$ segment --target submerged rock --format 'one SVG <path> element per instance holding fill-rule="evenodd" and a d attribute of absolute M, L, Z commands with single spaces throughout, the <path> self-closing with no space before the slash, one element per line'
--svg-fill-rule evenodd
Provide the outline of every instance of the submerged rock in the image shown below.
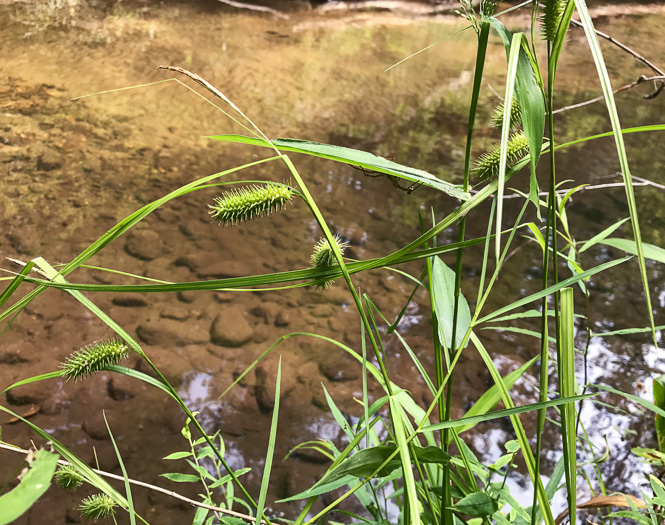
<path fill-rule="evenodd" d="M 248 342 L 253 337 L 253 330 L 245 316 L 238 308 L 228 307 L 223 309 L 213 322 L 210 334 L 210 338 L 213 343 L 220 346 L 231 347 L 238 347 Z"/>
<path fill-rule="evenodd" d="M 150 261 L 158 257 L 162 254 L 162 244 L 158 233 L 151 230 L 143 230 L 145 231 L 131 232 L 124 247 L 125 251 L 130 255 L 141 260 Z"/>

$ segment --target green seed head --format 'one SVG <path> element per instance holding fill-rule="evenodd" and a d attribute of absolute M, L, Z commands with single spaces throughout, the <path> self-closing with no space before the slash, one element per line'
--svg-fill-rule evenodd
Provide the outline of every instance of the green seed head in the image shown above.
<path fill-rule="evenodd" d="M 476 176 L 485 180 L 490 180 L 496 178 L 499 173 L 501 150 L 500 144 L 497 144 L 476 160 L 473 170 Z M 512 135 L 509 140 L 507 150 L 507 166 L 510 167 L 529 153 L 528 142 L 523 132 L 519 132 Z"/>
<path fill-rule="evenodd" d="M 226 192 L 220 197 L 215 198 L 215 205 L 209 206 L 211 215 L 224 225 L 235 224 L 260 216 L 267 215 L 273 211 L 283 207 L 293 198 L 293 190 L 283 185 L 272 184 L 256 185 Z"/>
<path fill-rule="evenodd" d="M 546 0 L 542 3 L 544 4 L 541 19 L 543 26 L 543 34 L 546 40 L 550 41 L 554 41 L 561 22 L 568 2 L 568 0 Z"/>
<path fill-rule="evenodd" d="M 522 122 L 522 109 L 517 99 L 513 98 L 511 106 L 510 122 L 509 126 L 511 130 L 520 126 Z M 492 125 L 500 130 L 502 129 L 503 121 L 504 105 L 502 102 L 495 110 L 491 120 Z"/>
<path fill-rule="evenodd" d="M 112 498 L 105 494 L 97 494 L 86 498 L 80 504 L 79 509 L 84 518 L 97 520 L 98 519 L 112 516 L 115 512 L 116 503 Z"/>
<path fill-rule="evenodd" d="M 333 249 L 327 239 L 321 238 L 315 246 L 313 253 L 310 259 L 310 268 L 328 268 L 338 264 L 337 260 L 335 257 Z M 348 243 L 343 241 L 339 235 L 335 235 L 334 239 L 335 243 L 342 254 L 343 255 Z M 317 282 L 316 287 L 320 289 L 325 289 L 329 287 L 333 284 L 332 280 Z"/>
<path fill-rule="evenodd" d="M 107 366 L 111 364 L 117 364 L 123 358 L 127 357 L 129 348 L 122 340 L 111 340 L 93 343 L 71 354 L 61 366 L 68 380 L 72 379 L 77 380 L 102 370 Z"/>
<path fill-rule="evenodd" d="M 73 465 L 64 465 L 59 467 L 55 474 L 55 484 L 62 489 L 68 491 L 75 491 L 82 483 L 84 478 Z"/>

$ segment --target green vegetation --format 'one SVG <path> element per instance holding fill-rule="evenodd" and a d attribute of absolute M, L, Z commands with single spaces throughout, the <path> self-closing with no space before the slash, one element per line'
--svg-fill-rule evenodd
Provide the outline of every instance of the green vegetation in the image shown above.
<path fill-rule="evenodd" d="M 276 374 L 272 420 L 259 493 L 254 498 L 240 478 L 250 470 L 229 466 L 223 434 L 208 431 L 138 342 L 83 292 L 159 293 L 214 290 L 259 290 L 311 286 L 321 293 L 336 279 L 345 283 L 357 311 L 362 337 L 361 349 L 314 333 L 286 333 L 236 378 L 236 384 L 267 355 L 292 336 L 323 340 L 356 360 L 363 371 L 362 417 L 351 426 L 326 390 L 325 399 L 348 442 L 341 451 L 335 442 L 323 440 L 301 444 L 332 461 L 325 475 L 311 488 L 282 501 L 302 501 L 302 512 L 285 520 L 296 525 L 323 523 L 347 498 L 356 498 L 364 513 L 345 512 L 352 523 L 419 525 L 556 523 L 551 501 L 559 491 L 566 495 L 570 523 L 575 524 L 580 480 L 603 491 L 583 508 L 624 507 L 612 514 L 645 523 L 662 523 L 665 487 L 655 475 L 649 479 L 651 493 L 641 498 L 605 494 L 602 477 L 592 480 L 578 458 L 596 466 L 605 452 L 587 440 L 579 404 L 597 402 L 598 390 L 609 391 L 636 402 L 664 418 L 662 384 L 655 404 L 608 386 L 580 383 L 578 333 L 585 329 L 587 342 L 610 334 L 591 334 L 574 300 L 589 302 L 591 277 L 628 262 L 630 257 L 612 259 L 589 269 L 583 252 L 605 243 L 635 255 L 649 317 L 638 330 L 649 331 L 658 346 L 645 258 L 665 262 L 661 248 L 643 243 L 623 134 L 665 131 L 665 125 L 622 130 L 609 79 L 591 19 L 583 0 L 547 1 L 543 12 L 537 2 L 530 3 L 536 25 L 542 17 L 546 42 L 537 26 L 528 34 L 507 31 L 490 0 L 476 8 L 465 0 L 460 11 L 478 37 L 462 184 L 455 185 L 423 172 L 362 151 L 313 142 L 288 139 L 272 140 L 221 92 L 195 75 L 180 69 L 229 105 L 252 136 L 218 135 L 210 139 L 269 148 L 272 156 L 195 180 L 140 208 L 107 231 L 69 263 L 55 267 L 39 256 L 25 265 L 0 296 L 1 320 L 9 322 L 47 289 L 69 294 L 117 335 L 115 339 L 94 343 L 72 354 L 57 370 L 9 385 L 2 393 L 27 384 L 64 378 L 80 380 L 101 371 L 124 375 L 167 393 L 183 414 L 186 449 L 165 456 L 175 467 L 162 476 L 175 483 L 198 483 L 201 497 L 192 513 L 193 524 L 235 523 L 239 520 L 274 522 L 267 497 L 278 432 L 282 375 L 290 373 L 280 364 Z M 73 283 L 67 277 L 105 247 L 170 201 L 222 183 L 222 178 L 262 164 L 284 163 L 294 183 L 238 181 L 243 187 L 220 194 L 208 211 L 225 226 L 258 219 L 289 204 L 306 206 L 323 237 L 313 246 L 310 269 L 194 282 L 114 285 Z M 590 240 L 577 241 L 565 207 L 579 187 L 563 190 L 556 170 L 555 153 L 570 144 L 560 144 L 554 135 L 555 78 L 568 27 L 576 10 L 582 22 L 601 82 L 623 177 L 629 218 L 618 219 Z M 332 228 L 287 151 L 300 153 L 382 174 L 409 191 L 422 184 L 441 192 L 441 199 L 460 201 L 456 209 L 442 218 L 436 208 L 430 216 L 419 216 L 421 235 L 392 253 L 372 260 L 349 260 L 343 256 L 347 244 Z M 131 497 L 131 480 L 122 461 L 122 449 L 109 431 L 123 475 L 124 494 L 112 487 L 106 479 L 42 429 L 0 405 L 0 410 L 24 421 L 53 448 L 29 453 L 28 468 L 15 488 L 0 496 L 0 508 L 13 520 L 27 510 L 53 482 L 63 489 L 74 490 L 84 482 L 100 493 L 83 499 L 79 508 L 86 519 L 97 519 L 127 514 L 130 523 L 144 522 L 142 504 Z M 400 271 L 399 264 L 419 262 L 419 274 L 409 276 L 415 292 L 425 290 L 431 303 L 431 356 L 416 355 L 399 332 L 399 318 L 390 322 L 370 294 L 359 291 L 354 275 L 379 269 Z M 493 119 L 501 133 L 500 144 L 475 160 L 471 152 L 488 42 L 496 34 L 505 46 L 507 59 L 506 102 Z M 527 235 L 543 256 L 541 290 L 487 312 L 486 306 L 518 236 Z M 534 353 L 526 364 L 503 378 L 496 364 L 493 350 L 477 334 L 483 330 L 519 331 L 534 338 Z M 476 352 L 494 382 L 459 419 L 453 418 L 451 401 L 455 397 L 461 353 Z M 491 465 L 478 460 L 465 440 L 464 434 L 479 423 L 508 417 L 515 439 L 504 444 L 505 453 Z M 415 398 L 408 386 L 393 381 L 383 339 L 394 332 L 428 388 L 429 404 Z M 504 185 L 529 165 L 530 189 L 512 226 L 504 225 Z M 484 244 L 479 293 L 472 297 L 461 287 L 466 248 Z M 516 407 L 510 390 L 517 380 L 536 366 L 538 402 Z M 518 462 L 525 465 L 534 491 L 531 505 L 522 504 L 510 493 L 508 481 Z M 560 435 L 563 455 L 547 479 L 540 470 L 545 430 Z M 495 196 L 484 238 L 467 239 L 466 226 L 479 206 Z M 119 361 L 131 351 L 139 355 L 151 374 L 122 366 Z M 548 165 L 547 196 L 542 201 L 535 169 L 538 162 Z M 539 317 L 541 331 L 528 333 L 514 323 L 520 319 Z M 530 413 L 537 419 L 535 435 L 528 435 L 520 416 Z M 632 239 L 611 237 L 624 222 L 632 224 Z M 368 381 L 379 383 L 385 395 L 375 400 L 368 396 Z M 455 226 L 456 243 L 440 244 L 439 235 Z M 662 464 L 662 453 L 641 450 L 635 452 Z M 535 51 L 546 45 L 547 63 L 540 65 Z M 541 225 L 523 218 L 535 206 Z M 455 267 L 446 266 L 440 255 L 455 254 Z M 429 376 L 425 360 L 435 362 L 435 374 Z M 571 275 L 564 279 L 560 262 L 567 265 Z M 612 335 L 635 333 L 628 329 L 618 329 Z M 66 464 L 56 471 L 58 454 Z M 577 138 L 575 144 L 601 136 Z M 556 378 L 550 385 L 550 366 Z M 510 132 L 521 123 L 523 131 Z"/>

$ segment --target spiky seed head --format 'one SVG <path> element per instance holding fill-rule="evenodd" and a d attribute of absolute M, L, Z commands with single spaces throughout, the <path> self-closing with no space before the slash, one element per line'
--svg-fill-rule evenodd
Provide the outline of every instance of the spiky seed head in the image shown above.
<path fill-rule="evenodd" d="M 293 189 L 283 185 L 272 184 L 255 185 L 225 192 L 219 197 L 215 198 L 215 204 L 210 206 L 210 215 L 224 225 L 232 225 L 258 217 L 267 215 L 274 211 L 283 207 L 290 201 L 294 193 Z"/>
<path fill-rule="evenodd" d="M 546 40 L 550 41 L 554 41 L 560 24 L 568 2 L 568 0 L 546 0 L 540 5 L 543 5 L 541 19 L 543 30 L 543 34 Z"/>
<path fill-rule="evenodd" d="M 338 261 L 335 257 L 333 249 L 326 238 L 321 238 L 314 247 L 314 250 L 310 259 L 310 268 L 315 269 L 328 268 L 337 265 Z M 334 241 L 343 256 L 345 250 L 348 246 L 348 242 L 343 241 L 339 235 L 334 235 Z M 328 289 L 333 283 L 332 279 L 316 283 L 316 287 L 320 289 Z"/>
<path fill-rule="evenodd" d="M 511 110 L 509 127 L 511 130 L 520 126 L 522 122 L 522 109 L 516 97 L 512 99 Z M 501 103 L 495 110 L 491 120 L 492 125 L 500 130 L 502 129 L 503 123 L 504 103 Z"/>
<path fill-rule="evenodd" d="M 61 465 L 55 474 L 55 484 L 60 488 L 67 491 L 74 491 L 81 485 L 84 479 L 83 477 L 73 465 Z"/>
<path fill-rule="evenodd" d="M 473 170 L 476 176 L 485 180 L 490 180 L 496 178 L 499 173 L 501 150 L 500 144 L 497 144 L 476 160 Z M 523 158 L 529 153 L 528 140 L 523 132 L 513 133 L 509 140 L 507 150 L 507 166 L 510 167 Z"/>
<path fill-rule="evenodd" d="M 102 370 L 108 365 L 112 364 L 116 364 L 123 358 L 127 357 L 129 348 L 123 341 L 117 339 L 113 339 L 108 341 L 102 341 L 93 343 L 71 354 L 61 366 L 68 381 L 71 379 L 77 380 Z"/>
<path fill-rule="evenodd" d="M 117 504 L 111 497 L 105 494 L 97 494 L 83 499 L 79 507 L 79 509 L 84 518 L 95 520 L 111 516 L 115 513 L 115 508 Z"/>

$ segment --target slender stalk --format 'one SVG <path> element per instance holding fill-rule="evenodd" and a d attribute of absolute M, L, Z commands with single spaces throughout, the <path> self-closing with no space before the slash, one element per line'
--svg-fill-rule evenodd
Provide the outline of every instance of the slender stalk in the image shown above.
<path fill-rule="evenodd" d="M 483 21 L 480 26 L 473 87 L 467 129 L 463 186 L 463 191 L 468 193 L 469 187 L 471 150 L 480 90 L 482 83 L 490 26 L 489 22 Z M 452 327 L 452 340 L 451 349 L 446 349 L 439 344 L 438 351 L 448 351 L 452 354 L 456 352 L 460 342 L 456 341 L 456 337 L 461 289 L 461 281 L 463 258 L 463 249 L 459 248 L 456 255 L 453 320 Z M 443 482 L 443 493 L 441 513 L 444 525 L 453 522 L 451 485 L 450 484 L 450 469 L 444 469 Z M 442 421 L 450 420 L 451 414 L 453 391 L 453 368 L 449 366 L 447 372 L 449 376 L 445 398 L 445 406 Z M 458 242 L 464 242 L 466 225 L 466 215 L 460 219 L 458 230 Z M 446 428 L 442 433 L 441 439 L 444 450 L 448 453 L 450 440 L 450 430 Z M 442 374 L 442 371 L 437 371 L 437 381 Z M 436 363 L 443 363 L 443 359 L 439 358 Z M 448 357 L 446 364 L 451 361 Z M 460 344 L 458 354 L 462 348 Z M 441 386 L 440 381 L 437 386 Z"/>

